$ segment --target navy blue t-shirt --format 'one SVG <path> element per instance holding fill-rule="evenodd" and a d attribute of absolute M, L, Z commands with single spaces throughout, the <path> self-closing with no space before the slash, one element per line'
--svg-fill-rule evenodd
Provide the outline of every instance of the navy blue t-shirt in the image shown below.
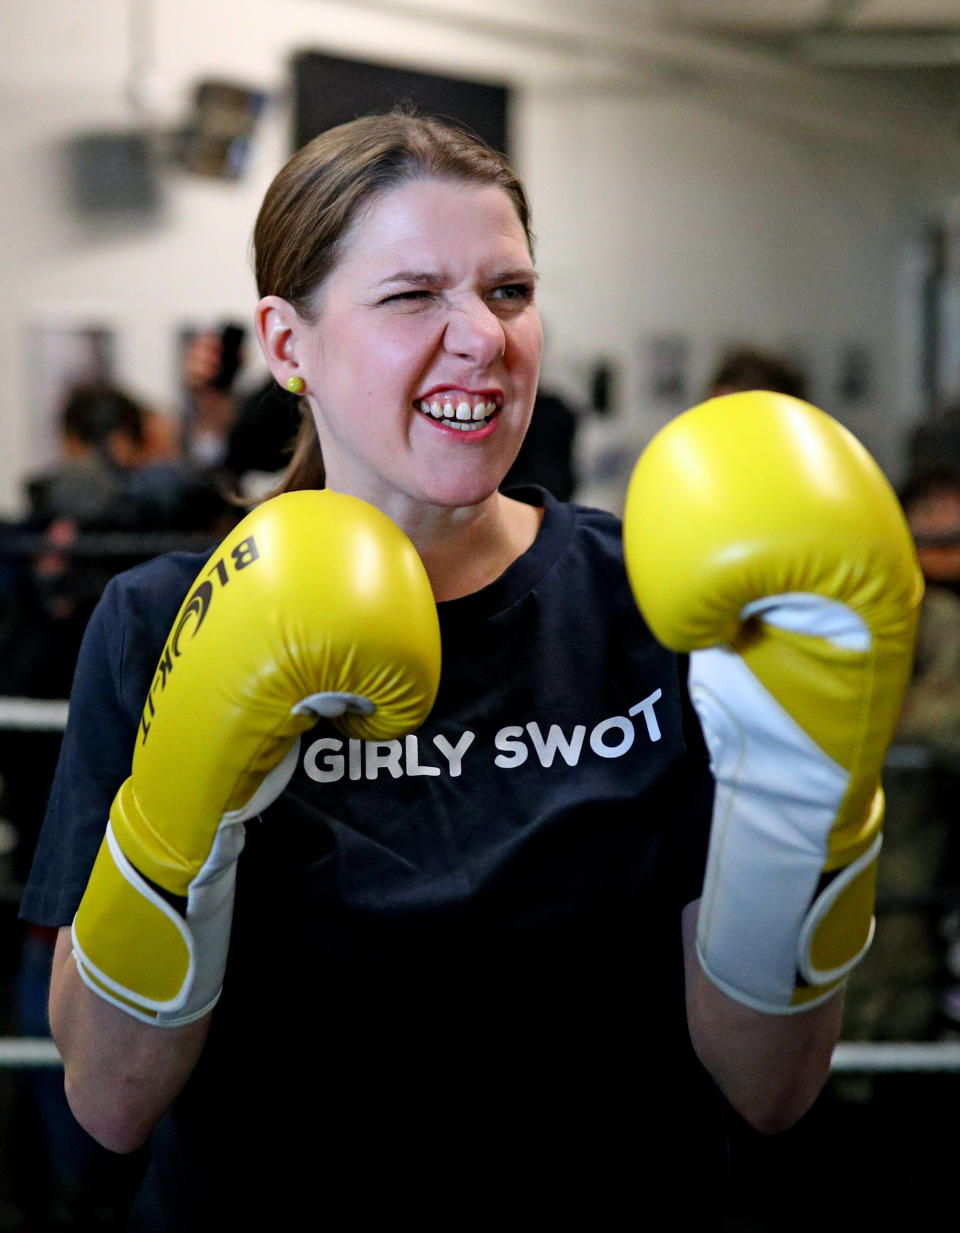
<path fill-rule="evenodd" d="M 348 741 L 323 722 L 302 736 L 297 770 L 282 796 L 247 827 L 224 990 L 197 1070 L 154 1134 L 150 1166 L 133 1227 L 185 1230 L 261 1213 L 272 1221 L 349 1211 L 358 1221 L 384 1214 L 452 1229 L 506 1201 L 517 1218 L 542 1219 L 582 1207 L 596 1216 L 661 1194 L 678 1213 L 699 1204 L 698 1193 L 679 1192 L 666 1164 L 693 1157 L 708 1169 L 718 1145 L 712 1089 L 691 1052 L 684 1015 L 680 910 L 700 894 L 713 792 L 700 734 L 686 697 L 683 662 L 657 644 L 638 615 L 627 585 L 617 520 L 528 491 L 546 509 L 537 542 L 494 583 L 474 594 L 440 605 L 443 665 L 437 705 L 418 733 L 390 742 Z M 71 700 L 70 721 L 21 914 L 38 924 L 68 925 L 82 894 L 114 794 L 128 772 L 144 700 L 169 627 L 204 558 L 173 554 L 123 574 L 110 583 L 86 633 Z"/>

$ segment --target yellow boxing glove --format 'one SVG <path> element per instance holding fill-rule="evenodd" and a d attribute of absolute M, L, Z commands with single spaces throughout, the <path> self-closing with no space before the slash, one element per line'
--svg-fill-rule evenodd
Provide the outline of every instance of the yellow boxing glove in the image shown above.
<path fill-rule="evenodd" d="M 922 583 L 909 531 L 891 488 L 866 450 L 838 423 L 805 402 L 773 393 L 753 392 L 718 397 L 681 415 L 656 436 L 638 461 L 628 491 L 624 528 L 627 569 L 636 600 L 655 637 L 672 650 L 690 653 L 690 693 L 703 727 L 717 784 L 708 859 L 699 916 L 698 955 L 706 974 L 728 995 L 763 1012 L 782 1013 L 805 1009 L 830 996 L 870 944 L 875 874 L 883 814 L 881 770 L 909 676 Z"/>
<path fill-rule="evenodd" d="M 262 504 L 239 523 L 201 571 L 174 621 L 144 707 L 130 774 L 114 800 L 106 833 L 73 925 L 74 953 L 81 976 L 91 989 L 137 1018 L 166 1027 L 186 1023 L 206 1013 L 219 997 L 230 933 L 236 861 L 244 843 L 243 821 L 261 811 L 282 791 L 295 768 L 299 734 L 325 715 L 347 736 L 375 740 L 391 739 L 419 727 L 431 709 L 439 683 L 440 639 L 436 608 L 426 572 L 412 544 L 390 519 L 363 501 L 326 490 L 283 494 Z"/>

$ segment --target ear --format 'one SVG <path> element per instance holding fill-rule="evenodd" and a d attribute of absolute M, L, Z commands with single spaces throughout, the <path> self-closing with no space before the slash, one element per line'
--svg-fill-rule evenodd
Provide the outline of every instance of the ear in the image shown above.
<path fill-rule="evenodd" d="M 284 386 L 290 377 L 301 375 L 297 361 L 297 350 L 303 323 L 291 304 L 278 296 L 267 296 L 260 300 L 255 310 L 254 321 L 258 341 L 271 372 L 278 383 Z"/>

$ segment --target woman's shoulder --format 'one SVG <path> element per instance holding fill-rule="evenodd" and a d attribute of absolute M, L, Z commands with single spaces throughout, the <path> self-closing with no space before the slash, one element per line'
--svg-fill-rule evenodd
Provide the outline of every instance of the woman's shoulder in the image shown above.
<path fill-rule="evenodd" d="M 88 624 L 81 649 L 72 697 L 82 696 L 86 682 L 94 682 L 100 691 L 110 679 L 112 689 L 132 716 L 139 716 L 145 692 L 174 619 L 193 582 L 206 562 L 208 554 L 179 552 L 166 554 L 118 573 L 108 582 Z"/>
<path fill-rule="evenodd" d="M 542 506 L 544 510 L 543 528 L 548 532 L 544 538 L 557 545 L 579 539 L 591 542 L 598 546 L 605 546 L 614 553 L 622 552 L 622 521 L 617 515 L 605 509 L 556 498 L 546 489 L 537 486 L 529 485 L 511 491 L 510 495 L 526 503 Z"/>
<path fill-rule="evenodd" d="M 156 627 L 165 635 L 191 585 L 208 559 L 209 553 L 174 552 L 162 555 L 118 573 L 107 584 L 99 608 L 113 620 L 120 619 L 123 623 L 134 622 L 149 628 Z"/>
<path fill-rule="evenodd" d="M 570 508 L 573 514 L 574 524 L 582 531 L 622 547 L 622 521 L 619 516 L 608 510 L 593 506 L 571 503 Z"/>
<path fill-rule="evenodd" d="M 602 508 L 571 502 L 559 505 L 565 512 L 568 530 L 568 551 L 581 555 L 591 563 L 605 562 L 615 569 L 623 571 L 623 544 L 621 519 L 611 511 Z"/>

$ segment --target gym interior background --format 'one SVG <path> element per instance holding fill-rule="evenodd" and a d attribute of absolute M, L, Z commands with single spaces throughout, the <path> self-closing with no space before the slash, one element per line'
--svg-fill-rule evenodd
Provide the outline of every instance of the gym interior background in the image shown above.
<path fill-rule="evenodd" d="M 0 308 L 0 513 L 8 529 L 22 529 L 29 480 L 57 461 L 56 410 L 75 355 L 129 391 L 176 431 L 189 432 L 183 339 L 249 319 L 255 295 L 247 250 L 253 219 L 268 181 L 330 100 L 364 111 L 370 77 L 401 98 L 442 79 L 494 124 L 528 186 L 533 200 L 547 347 L 543 384 L 577 411 L 575 498 L 618 510 L 635 454 L 665 421 L 707 395 L 711 374 L 729 349 L 743 345 L 786 357 L 805 374 L 809 397 L 856 432 L 899 486 L 919 459 L 960 462 L 960 10 L 952 0 L 595 0 L 588 6 L 560 0 L 91 0 L 85 5 L 0 0 L 4 35 L 0 43 L 0 233 L 3 237 Z M 944 1186 L 946 1115 L 957 1094 L 953 1074 L 846 1074 L 833 1081 L 831 1126 L 871 1133 L 870 1149 L 899 1162 L 888 1205 L 918 1214 Z M 890 773 L 904 822 L 902 852 L 948 843 L 954 784 L 908 750 Z M 24 1227 L 23 1175 L 21 1072 L 1 1070 L 0 1228 Z M 946 875 L 930 886 L 889 886 L 880 939 L 906 918 L 928 941 L 960 907 Z M 12 986 L 20 943 L 14 910 L 22 849 L 3 856 L 3 1032 L 13 1031 Z M 867 1014 L 850 1022 L 849 1039 L 950 1041 L 952 1030 L 937 1014 L 908 1021 Z M 4 728 L 0 738 L 42 785 L 57 737 Z M 253 389 L 264 376 L 248 339 L 237 388 Z M 33 824 L 9 815 L 4 833 L 8 847 Z M 745 1192 L 740 1228 L 755 1227 Z M 924 978 L 939 993 L 945 978 L 939 968 Z M 460 105 L 445 96 L 429 105 L 446 112 Z"/>

